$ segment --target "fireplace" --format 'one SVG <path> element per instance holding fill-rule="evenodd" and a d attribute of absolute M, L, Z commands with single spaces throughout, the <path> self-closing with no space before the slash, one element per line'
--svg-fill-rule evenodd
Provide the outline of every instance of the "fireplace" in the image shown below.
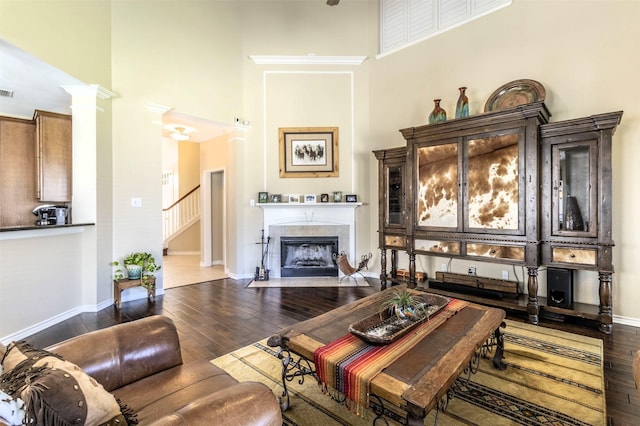
<path fill-rule="evenodd" d="M 334 259 L 338 252 L 338 236 L 300 236 L 296 237 L 282 236 L 280 239 L 280 256 L 281 260 L 280 265 L 281 268 L 280 273 L 280 277 L 298 277 L 321 276 L 338 277 L 338 269 Z"/>

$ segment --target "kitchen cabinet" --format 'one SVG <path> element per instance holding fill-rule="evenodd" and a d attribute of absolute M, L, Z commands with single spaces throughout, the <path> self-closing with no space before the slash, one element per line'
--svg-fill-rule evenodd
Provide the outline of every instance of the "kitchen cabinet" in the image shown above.
<path fill-rule="evenodd" d="M 409 259 L 409 285 L 416 286 L 416 254 L 523 266 L 527 269 L 526 288 L 519 288 L 515 298 L 496 299 L 488 295 L 459 295 L 455 286 L 439 288 L 441 292 L 504 308 L 525 311 L 531 323 L 538 323 L 540 313 L 544 311 L 599 320 L 601 332 L 611 333 L 612 308 L 611 303 L 612 266 L 611 203 L 611 153 L 612 135 L 622 116 L 622 111 L 549 124 L 550 113 L 543 102 L 535 102 L 504 110 L 488 112 L 465 118 L 399 130 L 406 141 L 406 147 L 374 151 L 379 165 L 379 244 L 381 251 L 381 282 L 386 285 L 386 249 L 392 249 L 392 277 L 395 270 L 395 252 L 405 250 Z M 538 270 L 540 266 L 560 267 L 598 271 L 600 279 L 599 307 L 578 303 L 568 308 L 548 307 L 545 297 L 538 297 Z M 393 179 L 399 175 L 402 191 L 395 191 Z M 405 209 L 396 215 L 396 201 Z"/>
<path fill-rule="evenodd" d="M 71 201 L 72 191 L 72 127 L 71 116 L 36 110 L 34 116 L 36 124 L 36 160 L 37 182 L 37 199 L 43 202 L 65 203 Z"/>
<path fill-rule="evenodd" d="M 8 227 L 24 225 L 33 225 L 36 217 L 31 213 L 37 202 L 35 197 L 36 189 L 36 177 L 35 170 L 36 166 L 35 145 L 35 126 L 32 120 L 25 120 L 6 117 L 0 117 L 0 227 Z"/>

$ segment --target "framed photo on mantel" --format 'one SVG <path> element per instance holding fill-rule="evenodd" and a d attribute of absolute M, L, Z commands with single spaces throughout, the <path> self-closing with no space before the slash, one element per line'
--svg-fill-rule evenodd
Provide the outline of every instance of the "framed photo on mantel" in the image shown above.
<path fill-rule="evenodd" d="M 296 177 L 300 178 L 319 177 L 339 177 L 338 146 L 338 127 L 307 127 L 305 128 L 279 128 L 280 157 L 280 177 Z"/>

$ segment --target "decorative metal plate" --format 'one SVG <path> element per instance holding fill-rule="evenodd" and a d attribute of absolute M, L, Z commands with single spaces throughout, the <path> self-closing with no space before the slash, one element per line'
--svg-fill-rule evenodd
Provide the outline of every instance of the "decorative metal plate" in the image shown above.
<path fill-rule="evenodd" d="M 485 104 L 484 112 L 495 111 L 500 111 L 535 102 L 541 102 L 545 100 L 546 92 L 544 86 L 535 80 L 525 79 L 520 79 L 504 84 L 492 93 Z"/>

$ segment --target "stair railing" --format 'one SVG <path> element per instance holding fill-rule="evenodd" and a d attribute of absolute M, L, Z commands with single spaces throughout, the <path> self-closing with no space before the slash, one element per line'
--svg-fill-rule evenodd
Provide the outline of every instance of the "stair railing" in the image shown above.
<path fill-rule="evenodd" d="M 200 185 L 198 185 L 170 206 L 163 209 L 163 240 L 165 245 L 169 241 L 177 236 L 200 218 Z"/>

